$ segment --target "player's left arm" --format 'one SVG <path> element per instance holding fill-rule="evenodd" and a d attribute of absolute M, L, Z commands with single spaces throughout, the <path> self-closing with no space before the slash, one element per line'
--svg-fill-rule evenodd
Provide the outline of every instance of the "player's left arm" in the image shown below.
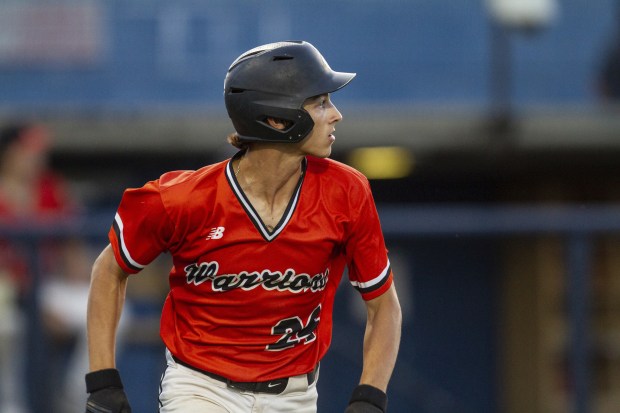
<path fill-rule="evenodd" d="M 402 315 L 384 240 L 381 230 L 380 222 L 368 180 L 361 175 L 359 185 L 352 185 L 349 194 L 352 207 L 352 217 L 345 249 L 346 253 L 351 284 L 361 293 L 367 308 L 367 320 L 363 348 L 363 369 L 359 384 L 354 390 L 345 413 L 385 413 L 387 404 L 386 390 L 394 368 L 400 343 Z"/>
<path fill-rule="evenodd" d="M 364 339 L 363 354 L 363 369 L 360 384 L 367 384 L 380 389 L 385 392 L 395 364 L 399 347 L 401 334 L 401 310 L 394 283 L 387 292 L 376 298 L 365 302 L 367 309 L 367 321 Z"/>
<path fill-rule="evenodd" d="M 401 310 L 394 283 L 384 294 L 366 302 L 367 312 L 367 323 L 364 337 L 363 354 L 363 368 L 360 383 L 354 390 L 349 404 L 345 413 L 382 413 L 386 411 L 387 403 L 386 390 L 394 368 L 400 343 L 402 316 Z"/>

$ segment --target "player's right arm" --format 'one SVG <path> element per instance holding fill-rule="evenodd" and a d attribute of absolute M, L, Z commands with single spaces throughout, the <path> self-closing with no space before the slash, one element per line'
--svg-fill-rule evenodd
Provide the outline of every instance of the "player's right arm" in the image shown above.
<path fill-rule="evenodd" d="M 126 190 L 119 206 L 113 223 L 108 234 L 110 243 L 101 253 L 93 265 L 87 313 L 87 330 L 90 370 L 86 377 L 87 391 L 90 395 L 87 402 L 86 413 L 131 413 L 118 370 L 115 368 L 116 336 L 121 315 L 125 302 L 127 282 L 129 275 L 139 272 L 162 252 L 167 249 L 174 227 L 163 204 L 159 181 L 152 181 L 139 188 Z M 169 174 L 166 178 L 174 178 L 175 174 Z"/>
<path fill-rule="evenodd" d="M 115 346 L 117 329 L 124 304 L 128 276 L 117 263 L 112 248 L 108 244 L 93 264 L 87 314 L 87 329 L 90 371 L 86 376 L 86 382 L 87 390 L 90 395 L 87 402 L 86 413 L 94 413 L 104 411 L 116 413 L 131 413 L 131 409 L 124 391 L 120 376 L 115 367 Z"/>
<path fill-rule="evenodd" d="M 125 300 L 126 287 L 128 276 L 117 263 L 112 249 L 109 244 L 101 253 L 93 265 L 91 276 L 91 284 L 88 302 L 87 319 L 87 328 L 89 355 L 90 371 L 94 371 L 109 368 L 115 368 L 115 352 L 116 332 Z"/>

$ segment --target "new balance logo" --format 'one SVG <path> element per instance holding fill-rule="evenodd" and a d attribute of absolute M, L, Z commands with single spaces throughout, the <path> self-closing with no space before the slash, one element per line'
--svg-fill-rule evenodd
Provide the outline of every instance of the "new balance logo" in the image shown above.
<path fill-rule="evenodd" d="M 223 236 L 225 229 L 225 227 L 216 227 L 212 228 L 209 234 L 206 238 L 207 240 L 214 239 L 221 239 Z"/>

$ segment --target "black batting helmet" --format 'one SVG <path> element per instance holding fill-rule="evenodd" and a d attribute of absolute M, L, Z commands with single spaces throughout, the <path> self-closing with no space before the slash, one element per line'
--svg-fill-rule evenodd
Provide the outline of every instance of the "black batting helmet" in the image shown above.
<path fill-rule="evenodd" d="M 355 77 L 355 73 L 336 72 L 332 70 L 318 50 L 310 43 L 303 41 L 285 41 L 260 46 L 245 52 L 234 61 L 228 71 L 224 84 L 225 103 L 228 114 L 241 141 L 274 142 L 299 142 L 312 130 L 314 123 L 308 113 L 302 107 L 304 101 L 308 98 L 335 91 L 345 86 Z M 289 121 L 291 125 L 283 131 L 272 127 L 266 121 L 269 117 Z"/>

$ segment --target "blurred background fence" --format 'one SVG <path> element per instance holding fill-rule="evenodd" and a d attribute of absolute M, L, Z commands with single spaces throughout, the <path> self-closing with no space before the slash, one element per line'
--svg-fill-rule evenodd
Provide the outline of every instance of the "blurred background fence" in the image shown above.
<path fill-rule="evenodd" d="M 0 126 L 31 125 L 46 129 L 19 139 L 29 150 L 20 151 L 0 144 L 0 265 L 0 385 L 0 410 L 4 413 L 45 411 L 82 412 L 84 363 L 83 342 L 84 304 L 90 265 L 101 248 L 123 189 L 138 186 L 170 169 L 193 169 L 235 153 L 224 138 L 232 129 L 222 104 L 223 79 L 229 64 L 243 51 L 262 43 L 286 39 L 306 39 L 319 48 L 335 70 L 358 72 L 355 82 L 332 97 L 345 119 L 337 127 L 333 157 L 356 167 L 369 177 L 379 208 L 404 309 L 404 332 L 399 361 L 390 388 L 390 412 L 608 413 L 620 407 L 620 11 L 618 0 L 515 1 L 505 0 L 324 0 L 302 1 L 268 0 L 151 0 L 1 0 L 0 5 Z M 158 383 L 164 362 L 156 324 L 167 285 L 167 256 L 130 282 L 128 314 L 122 325 L 119 361 L 136 412 L 155 411 Z M 321 369 L 319 413 L 341 412 L 359 375 L 364 315 L 354 294 L 343 284 L 337 298 L 333 347 Z M 62 178 L 68 204 L 77 204 L 70 214 L 39 224 L 14 196 L 15 173 L 42 163 Z"/>

